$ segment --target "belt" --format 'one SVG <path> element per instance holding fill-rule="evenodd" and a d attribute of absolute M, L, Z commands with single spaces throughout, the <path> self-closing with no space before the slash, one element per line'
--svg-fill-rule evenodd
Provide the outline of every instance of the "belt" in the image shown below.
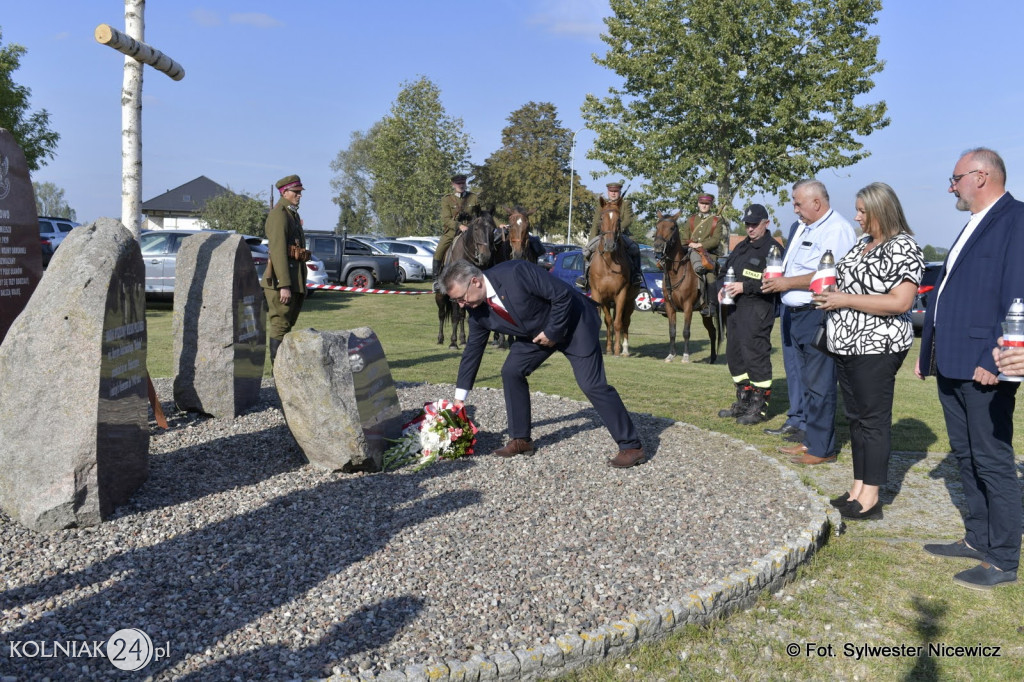
<path fill-rule="evenodd" d="M 800 306 L 794 307 L 787 306 L 790 310 L 790 312 L 801 312 L 813 310 L 818 310 L 817 306 L 812 303 Z"/>

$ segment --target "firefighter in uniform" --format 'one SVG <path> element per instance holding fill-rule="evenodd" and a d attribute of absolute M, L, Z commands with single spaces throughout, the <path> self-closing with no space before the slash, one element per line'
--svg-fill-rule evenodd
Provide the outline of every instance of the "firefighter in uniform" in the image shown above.
<path fill-rule="evenodd" d="M 442 226 L 442 235 L 434 255 L 433 262 L 434 288 L 435 294 L 440 292 L 440 275 L 444 265 L 444 259 L 454 240 L 459 231 L 465 231 L 469 223 L 475 218 L 480 216 L 482 212 L 478 196 L 474 193 L 466 190 L 467 176 L 463 174 L 457 174 L 451 178 L 452 188 L 452 193 L 444 196 L 441 202 L 440 214 Z"/>
<path fill-rule="evenodd" d="M 748 237 L 739 243 L 726 262 L 725 269 L 732 267 L 737 282 L 724 285 L 718 295 L 719 303 L 726 292 L 734 298 L 735 304 L 727 319 L 727 360 L 729 369 L 736 387 L 736 400 L 730 407 L 719 411 L 719 417 L 736 419 L 739 424 L 750 425 L 765 421 L 771 392 L 772 370 L 770 358 L 771 348 L 770 338 L 775 318 L 777 294 L 762 294 L 761 286 L 768 256 L 773 245 L 778 249 L 777 254 L 782 255 L 782 246 L 768 234 L 769 217 L 767 211 L 761 204 L 751 204 L 744 213 L 743 219 Z"/>
<path fill-rule="evenodd" d="M 622 196 L 622 182 L 613 182 L 606 185 L 608 201 L 612 203 L 621 199 L 619 223 L 622 237 L 631 263 L 631 284 L 637 287 L 641 290 L 646 288 L 646 284 L 643 278 L 640 259 L 639 246 L 631 237 L 630 231 L 634 218 L 630 200 Z M 576 279 L 576 286 L 585 292 L 589 287 L 589 271 L 592 254 L 597 250 L 601 225 L 601 208 L 599 204 L 595 213 L 587 245 L 583 248 L 584 264 L 584 273 Z"/>
<path fill-rule="evenodd" d="M 701 280 L 700 297 L 700 313 L 705 316 L 711 315 L 711 303 L 714 299 L 713 291 L 716 278 L 715 268 L 718 258 L 722 253 L 723 234 L 728 234 L 728 224 L 718 215 L 710 213 L 715 200 L 713 195 L 706 193 L 698 196 L 698 213 L 691 215 L 684 223 L 688 230 L 689 256 L 695 272 Z"/>
<path fill-rule="evenodd" d="M 268 214 L 265 224 L 265 233 L 269 243 L 269 263 L 261 283 L 268 308 L 267 322 L 270 354 L 272 365 L 285 334 L 292 329 L 302 308 L 306 292 L 307 269 L 305 263 L 310 259 L 298 210 L 303 188 L 299 175 L 288 175 L 275 183 L 282 197 Z"/>

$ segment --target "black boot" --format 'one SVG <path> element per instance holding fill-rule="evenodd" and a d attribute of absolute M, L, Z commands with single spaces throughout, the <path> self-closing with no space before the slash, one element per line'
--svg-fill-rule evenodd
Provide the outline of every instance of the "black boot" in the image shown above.
<path fill-rule="evenodd" d="M 718 416 L 722 418 L 735 418 L 745 413 L 752 394 L 752 388 L 748 381 L 745 380 L 735 384 L 736 388 L 736 401 L 729 407 L 719 411 Z"/>
<path fill-rule="evenodd" d="M 645 280 L 643 276 L 642 267 L 639 254 L 639 249 L 631 258 L 632 272 L 632 284 L 642 291 L 647 288 Z"/>
<path fill-rule="evenodd" d="M 706 317 L 711 315 L 710 304 L 710 296 L 706 276 L 705 274 L 699 275 L 700 282 L 699 283 L 699 312 L 701 315 Z"/>
<path fill-rule="evenodd" d="M 433 291 L 436 293 L 441 293 L 441 288 L 440 279 L 443 267 L 442 261 L 437 260 L 433 260 Z"/>
<path fill-rule="evenodd" d="M 747 408 L 746 412 L 738 416 L 737 423 L 743 425 L 751 425 L 766 421 L 766 416 L 771 392 L 770 388 L 755 387 L 752 387 L 752 396 Z"/>
<path fill-rule="evenodd" d="M 585 292 L 589 287 L 589 259 L 584 264 L 584 270 L 582 275 L 575 280 L 575 286 Z"/>
<path fill-rule="evenodd" d="M 281 344 L 281 340 L 275 339 L 269 339 L 269 345 L 270 357 L 272 365 L 274 364 L 279 347 Z"/>

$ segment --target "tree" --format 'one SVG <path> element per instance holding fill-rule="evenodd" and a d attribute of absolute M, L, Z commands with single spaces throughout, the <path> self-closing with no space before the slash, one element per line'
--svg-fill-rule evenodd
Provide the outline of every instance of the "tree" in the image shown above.
<path fill-rule="evenodd" d="M 0 127 L 9 131 L 23 151 L 29 171 L 36 171 L 47 163 L 47 159 L 54 157 L 59 134 L 49 129 L 49 114 L 44 108 L 29 114 L 29 99 L 31 92 L 28 88 L 15 83 L 11 75 L 20 67 L 20 57 L 26 53 L 26 48 L 13 43 L 5 47 L 2 44 L 2 31 L 0 31 Z"/>
<path fill-rule="evenodd" d="M 63 189 L 50 182 L 32 182 L 38 215 L 45 216 L 66 218 L 72 221 L 77 221 L 76 211 L 66 202 Z"/>
<path fill-rule="evenodd" d="M 936 262 L 943 261 L 948 254 L 948 249 L 941 247 L 937 248 L 930 244 L 923 246 L 922 251 L 923 259 L 927 262 Z"/>
<path fill-rule="evenodd" d="M 339 217 L 335 232 L 342 233 L 346 227 L 349 232 L 358 233 L 366 233 L 373 232 L 376 226 L 374 203 L 374 179 L 371 167 L 371 152 L 380 124 L 378 121 L 368 132 L 356 131 L 352 133 L 349 147 L 339 152 L 330 167 L 337 174 L 331 180 L 331 187 L 336 193 L 332 200 L 339 206 Z"/>
<path fill-rule="evenodd" d="M 440 230 L 439 200 L 448 191 L 451 175 L 467 165 L 470 137 L 464 133 L 462 119 L 448 116 L 440 100 L 440 90 L 425 76 L 416 81 L 405 83 L 392 106 L 389 115 L 379 122 L 371 139 L 368 165 L 374 181 L 373 203 L 381 229 L 390 234 L 438 234 Z"/>
<path fill-rule="evenodd" d="M 689 206 L 707 183 L 718 186 L 719 208 L 734 219 L 733 198 L 776 193 L 781 204 L 788 201 L 787 187 L 800 178 L 814 176 L 823 169 L 848 166 L 870 155 L 858 140 L 889 124 L 885 102 L 854 104 L 874 87 L 872 78 L 885 64 L 876 60 L 878 38 L 867 33 L 881 7 L 881 0 L 735 0 L 726 4 L 713 0 L 610 0 L 613 16 L 606 18 L 608 53 L 594 60 L 625 79 L 606 99 L 588 95 L 582 108 L 584 118 L 598 136 L 590 156 L 617 171 L 646 179 L 646 185 L 633 195 L 638 207 Z"/>
<path fill-rule="evenodd" d="M 502 130 L 502 147 L 487 158 L 483 165 L 474 167 L 482 205 L 497 214 L 495 219 L 501 219 L 502 207 L 520 207 L 536 211 L 531 218 L 531 229 L 536 234 L 565 234 L 568 216 L 572 130 L 562 126 L 557 117 L 556 107 L 550 103 L 536 103 L 531 101 L 511 113 L 508 118 L 509 124 Z M 575 230 L 586 231 L 593 214 L 594 195 L 580 183 L 578 175 L 574 174 L 573 201 Z"/>
<path fill-rule="evenodd" d="M 200 211 L 200 219 L 212 229 L 227 230 L 247 235 L 265 237 L 264 229 L 268 210 L 266 202 L 257 194 L 236 193 L 230 190 L 209 199 Z"/>

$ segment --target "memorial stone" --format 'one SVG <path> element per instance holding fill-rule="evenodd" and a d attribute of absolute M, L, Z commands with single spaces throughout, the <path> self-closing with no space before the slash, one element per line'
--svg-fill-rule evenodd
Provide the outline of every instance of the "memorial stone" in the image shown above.
<path fill-rule="evenodd" d="M 39 229 L 34 194 L 24 154 L 9 131 L 0 128 L 0 343 L 4 339 L 12 323 L 24 308 L 39 282 L 43 273 L 39 235 Z"/>
<path fill-rule="evenodd" d="M 351 330 L 321 332 L 313 329 L 297 330 L 285 335 L 274 365 L 274 376 L 287 424 L 309 462 L 318 467 L 334 471 L 380 470 L 384 452 L 400 435 L 401 429 L 398 397 L 382 346 L 371 328 L 365 327 Z"/>
<path fill-rule="evenodd" d="M 144 267 L 139 244 L 119 221 L 103 218 L 72 231 L 56 252 L 41 283 L 0 346 L 0 507 L 14 519 L 34 530 L 45 531 L 97 524 L 128 498 L 148 477 L 147 329 L 145 316 Z"/>
<path fill-rule="evenodd" d="M 266 352 L 266 313 L 263 306 L 264 299 L 249 248 L 240 235 L 210 232 L 192 235 L 183 240 L 177 256 L 172 331 L 173 335 L 174 399 L 179 409 L 232 419 L 258 402 Z"/>

